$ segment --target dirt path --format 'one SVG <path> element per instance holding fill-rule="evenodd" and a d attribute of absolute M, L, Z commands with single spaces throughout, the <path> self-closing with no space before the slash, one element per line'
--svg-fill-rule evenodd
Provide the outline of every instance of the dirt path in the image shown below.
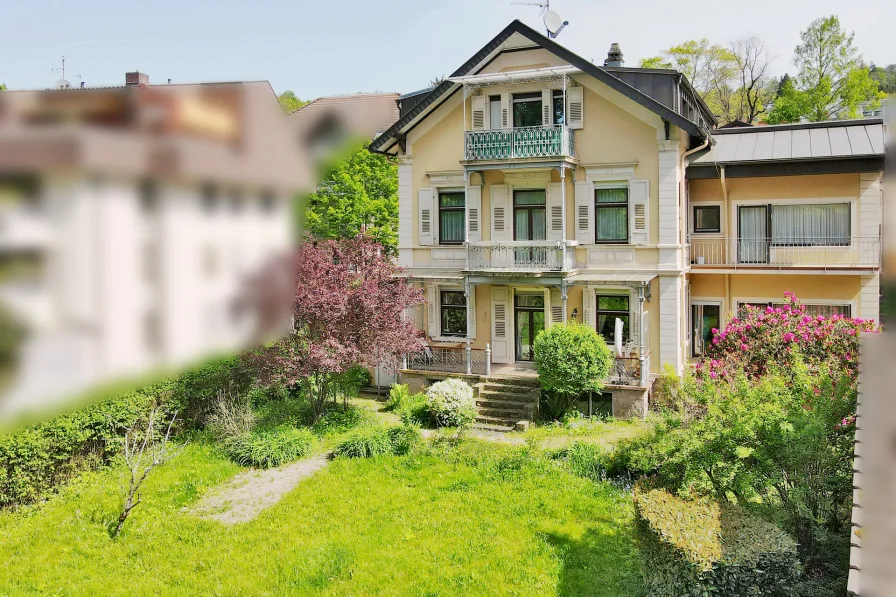
<path fill-rule="evenodd" d="M 184 508 L 184 512 L 203 518 L 215 520 L 227 524 L 236 524 L 250 521 L 266 509 L 274 505 L 301 481 L 328 465 L 332 454 L 325 454 L 296 462 L 282 467 L 264 470 L 253 469 L 239 474 L 229 481 L 206 494 L 199 502 L 190 508 Z"/>

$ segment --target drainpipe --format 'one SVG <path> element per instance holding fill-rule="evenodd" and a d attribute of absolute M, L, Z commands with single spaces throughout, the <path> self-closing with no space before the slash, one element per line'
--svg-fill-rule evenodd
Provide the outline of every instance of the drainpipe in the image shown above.
<path fill-rule="evenodd" d="M 645 299 L 645 283 L 642 282 L 638 289 L 639 317 L 639 359 L 640 383 L 642 387 L 646 387 L 650 372 L 645 370 L 645 362 L 644 347 L 645 343 L 644 334 L 644 311 L 643 307 Z"/>
<path fill-rule="evenodd" d="M 736 247 L 736 240 L 733 244 L 730 235 L 732 230 L 730 224 L 730 210 L 728 200 L 728 194 L 726 176 L 725 165 L 720 165 L 720 180 L 724 202 L 723 207 L 725 214 L 725 234 L 729 236 L 729 245 L 726 249 L 726 253 L 731 254 Z"/>

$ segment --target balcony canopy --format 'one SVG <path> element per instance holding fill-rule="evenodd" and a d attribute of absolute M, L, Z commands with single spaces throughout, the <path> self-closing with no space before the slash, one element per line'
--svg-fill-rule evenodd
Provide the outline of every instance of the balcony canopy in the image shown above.
<path fill-rule="evenodd" d="M 607 273 L 581 273 L 572 275 L 567 278 L 567 282 L 571 284 L 581 285 L 592 284 L 615 284 L 631 286 L 640 286 L 648 283 L 657 276 L 655 273 L 637 273 L 609 272 Z"/>

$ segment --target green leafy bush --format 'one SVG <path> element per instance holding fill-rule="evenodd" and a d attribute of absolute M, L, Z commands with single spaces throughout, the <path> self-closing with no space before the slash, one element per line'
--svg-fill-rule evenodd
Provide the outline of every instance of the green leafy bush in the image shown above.
<path fill-rule="evenodd" d="M 253 381 L 249 368 L 240 356 L 235 356 L 212 361 L 202 366 L 184 373 L 174 381 L 172 403 L 181 414 L 185 421 L 198 427 L 204 424 L 217 399 L 219 392 L 223 391 L 235 396 L 242 396 L 251 389 Z"/>
<path fill-rule="evenodd" d="M 408 385 L 404 384 L 393 384 L 390 389 L 389 393 L 389 397 L 384 407 L 384 410 L 389 411 L 396 411 L 400 409 L 403 402 L 407 400 L 411 396 Z"/>
<path fill-rule="evenodd" d="M 590 326 L 572 323 L 554 325 L 537 336 L 533 345 L 535 366 L 543 389 L 551 402 L 549 406 L 552 415 L 558 418 L 567 412 L 580 395 L 590 391 L 600 392 L 613 364 L 613 356 L 602 337 Z"/>
<path fill-rule="evenodd" d="M 371 421 L 371 418 L 367 411 L 351 405 L 344 407 L 337 405 L 332 405 L 327 409 L 318 422 L 313 427 L 314 432 L 320 435 L 325 435 L 337 433 L 341 433 L 362 425 Z"/>
<path fill-rule="evenodd" d="M 403 400 L 395 411 L 398 415 L 403 423 L 407 425 L 414 425 L 424 427 L 429 427 L 434 424 L 430 415 L 428 400 L 426 394 L 418 393 Z"/>
<path fill-rule="evenodd" d="M 704 498 L 685 500 L 642 481 L 636 484 L 634 495 L 637 518 L 637 535 L 642 554 L 645 586 L 648 595 L 659 597 L 699 597 L 714 595 L 727 597 L 754 596 L 776 597 L 793 594 L 800 575 L 800 569 L 795 542 L 785 533 L 775 526 L 752 516 L 737 506 Z"/>
<path fill-rule="evenodd" d="M 417 445 L 421 439 L 420 431 L 415 427 L 406 425 L 390 427 L 388 433 L 392 447 L 392 453 L 399 456 L 409 454 Z"/>
<path fill-rule="evenodd" d="M 471 426 L 476 417 L 476 405 L 473 392 L 473 388 L 463 381 L 455 378 L 449 378 L 431 385 L 426 392 L 430 415 L 437 426 L 467 428 Z"/>
<path fill-rule="evenodd" d="M 337 387 L 337 392 L 346 398 L 356 397 L 362 389 L 371 385 L 372 379 L 370 372 L 367 368 L 359 365 L 355 365 L 336 377 L 334 381 Z"/>
<path fill-rule="evenodd" d="M 84 470 L 109 463 L 111 457 L 119 451 L 118 437 L 157 404 L 169 405 L 165 416 L 170 417 L 172 408 L 169 403 L 172 382 L 162 382 L 108 399 L 17 432 L 0 436 L 0 507 L 23 505 L 46 497 L 57 485 Z"/>
<path fill-rule="evenodd" d="M 227 439 L 223 444 L 228 454 L 235 462 L 244 466 L 267 468 L 276 466 L 297 460 L 311 453 L 316 443 L 316 437 L 307 429 L 297 429 L 285 426 L 268 431 L 255 431 Z"/>
<path fill-rule="evenodd" d="M 388 429 L 377 426 L 367 426 L 351 431 L 334 449 L 334 455 L 352 458 L 364 458 L 392 453 L 392 443 Z"/>
<path fill-rule="evenodd" d="M 588 443 L 577 441 L 559 452 L 558 457 L 566 462 L 572 472 L 579 476 L 597 481 L 604 481 L 607 477 L 607 469 L 609 457 L 606 452 L 598 446 Z"/>

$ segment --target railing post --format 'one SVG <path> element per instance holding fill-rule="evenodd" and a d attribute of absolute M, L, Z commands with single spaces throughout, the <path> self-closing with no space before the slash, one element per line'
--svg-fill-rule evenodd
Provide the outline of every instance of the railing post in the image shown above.
<path fill-rule="evenodd" d="M 465 357 L 466 375 L 472 375 L 472 352 L 470 342 L 468 337 L 466 344 L 465 351 Z"/>
<path fill-rule="evenodd" d="M 406 353 L 402 355 L 402 369 L 407 370 L 408 366 L 408 358 Z"/>
<path fill-rule="evenodd" d="M 490 344 L 487 344 L 485 351 L 485 372 L 486 376 L 491 376 L 491 353 Z"/>

